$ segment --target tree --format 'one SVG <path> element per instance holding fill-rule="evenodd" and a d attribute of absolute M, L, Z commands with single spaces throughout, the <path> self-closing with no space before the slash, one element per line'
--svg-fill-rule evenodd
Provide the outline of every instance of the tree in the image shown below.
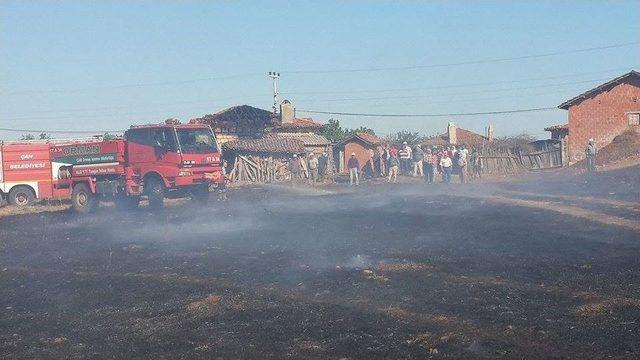
<path fill-rule="evenodd" d="M 338 142 L 344 138 L 345 132 L 340 125 L 339 120 L 333 119 L 329 119 L 328 123 L 323 125 L 321 130 L 321 134 L 325 137 L 331 142 L 334 143 Z"/>
<path fill-rule="evenodd" d="M 51 139 L 51 136 L 50 136 L 44 132 L 39 134 L 39 139 L 42 140 L 46 140 Z"/>
<path fill-rule="evenodd" d="M 397 144 L 401 144 L 406 141 L 409 146 L 413 146 L 419 144 L 421 137 L 418 132 L 411 132 L 406 130 L 402 130 L 394 134 L 387 135 L 387 140 L 391 143 Z"/>
<path fill-rule="evenodd" d="M 359 132 L 360 133 L 367 133 L 372 135 L 376 135 L 375 134 L 374 130 L 364 126 L 360 126 L 360 127 L 353 129 L 345 129 L 344 134 L 345 132 L 345 137 L 347 137 Z"/>
<path fill-rule="evenodd" d="M 103 138 L 105 140 L 111 140 L 115 138 L 116 138 L 116 136 L 112 134 L 108 133 L 110 132 L 105 132 L 107 133 L 104 133 Z"/>
<path fill-rule="evenodd" d="M 33 140 L 35 139 L 34 135 L 30 134 L 24 134 L 21 136 L 21 140 Z"/>

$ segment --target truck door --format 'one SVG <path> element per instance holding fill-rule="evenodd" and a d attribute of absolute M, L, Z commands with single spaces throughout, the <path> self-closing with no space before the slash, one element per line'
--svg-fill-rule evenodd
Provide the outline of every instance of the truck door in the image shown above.
<path fill-rule="evenodd" d="M 180 156 L 177 151 L 177 145 L 173 128 L 167 127 L 158 127 L 156 128 L 150 128 L 132 129 L 127 132 L 127 152 L 130 166 L 134 167 L 143 173 L 154 170 L 164 176 L 176 176 L 171 172 L 175 172 L 180 162 Z"/>

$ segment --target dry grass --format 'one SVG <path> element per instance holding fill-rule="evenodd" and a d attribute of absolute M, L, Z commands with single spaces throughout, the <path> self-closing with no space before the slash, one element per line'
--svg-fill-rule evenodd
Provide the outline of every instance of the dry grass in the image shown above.
<path fill-rule="evenodd" d="M 210 294 L 204 299 L 192 302 L 187 305 L 187 311 L 194 316 L 202 318 L 211 316 L 215 314 L 219 311 L 221 307 L 222 297 L 216 295 Z"/>
<path fill-rule="evenodd" d="M 576 294 L 576 297 L 581 298 L 586 301 L 586 303 L 575 307 L 573 313 L 579 316 L 587 316 L 585 317 L 596 316 L 611 315 L 625 308 L 636 308 L 640 309 L 640 300 L 631 298 L 621 297 L 602 297 L 589 293 L 580 292 Z"/>
<path fill-rule="evenodd" d="M 0 218 L 8 216 L 28 214 L 33 214 L 47 212 L 53 212 L 62 211 L 66 210 L 70 208 L 70 204 L 61 204 L 53 205 L 37 204 L 39 205 L 27 206 L 23 207 L 13 206 L 9 205 L 0 207 Z"/>
<path fill-rule="evenodd" d="M 383 262 L 378 265 L 377 269 L 382 272 L 412 272 L 432 270 L 434 268 L 433 265 L 426 263 L 404 262 L 400 263 L 395 263 Z"/>

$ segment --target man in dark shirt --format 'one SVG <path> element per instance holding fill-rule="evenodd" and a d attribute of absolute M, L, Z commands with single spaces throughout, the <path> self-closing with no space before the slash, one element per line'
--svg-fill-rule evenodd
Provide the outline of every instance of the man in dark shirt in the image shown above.
<path fill-rule="evenodd" d="M 324 181 L 327 172 L 328 160 L 328 156 L 326 152 L 322 152 L 324 153 L 318 158 L 318 170 L 320 181 Z"/>
<path fill-rule="evenodd" d="M 350 181 L 350 185 L 353 185 L 355 179 L 355 185 L 359 185 L 359 180 L 358 176 L 359 168 L 359 164 L 358 160 L 355 155 L 355 153 L 352 153 L 347 165 L 349 170 Z"/>

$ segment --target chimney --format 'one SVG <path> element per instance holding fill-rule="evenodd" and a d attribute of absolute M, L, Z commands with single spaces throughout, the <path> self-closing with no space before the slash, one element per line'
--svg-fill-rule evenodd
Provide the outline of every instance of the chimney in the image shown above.
<path fill-rule="evenodd" d="M 456 127 L 454 123 L 453 122 L 449 122 L 447 129 L 447 133 L 449 142 L 449 144 L 453 145 L 457 144 Z"/>
<path fill-rule="evenodd" d="M 288 123 L 292 123 L 295 117 L 295 108 L 292 103 L 288 100 L 284 100 L 280 105 L 280 111 L 281 121 L 283 124 Z"/>
<path fill-rule="evenodd" d="M 488 142 L 492 142 L 494 140 L 493 129 L 492 125 L 490 123 L 489 125 L 486 129 L 486 136 L 488 140 Z"/>

